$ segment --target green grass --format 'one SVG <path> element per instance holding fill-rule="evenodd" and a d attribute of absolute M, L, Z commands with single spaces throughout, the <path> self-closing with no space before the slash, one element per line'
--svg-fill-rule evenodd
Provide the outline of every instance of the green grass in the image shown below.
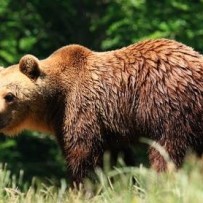
<path fill-rule="evenodd" d="M 186 161 L 182 169 L 176 172 L 160 173 L 158 174 L 153 170 L 142 167 L 127 167 L 123 166 L 109 171 L 107 166 L 104 171 L 98 170 L 96 171 L 97 177 L 97 183 L 93 183 L 92 181 L 88 180 L 85 181 L 85 190 L 83 187 L 79 190 L 71 190 L 67 185 L 66 181 L 62 179 L 58 187 L 52 182 L 47 183 L 36 180 L 38 179 L 33 179 L 31 186 L 24 185 L 23 181 L 22 174 L 17 178 L 11 176 L 10 172 L 4 169 L 0 169 L 0 203 L 16 203 L 20 202 L 27 203 L 60 203 L 64 202 L 77 203 L 85 202 L 90 203 L 135 203 L 141 202 L 146 203 L 180 203 L 203 203 L 203 160 L 198 160 L 193 156 L 189 156 Z"/>

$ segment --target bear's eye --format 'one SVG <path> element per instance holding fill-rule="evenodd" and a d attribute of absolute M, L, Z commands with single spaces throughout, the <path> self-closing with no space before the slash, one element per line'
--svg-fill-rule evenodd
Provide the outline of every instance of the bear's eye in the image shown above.
<path fill-rule="evenodd" d="M 6 102 L 10 103 L 14 101 L 15 97 L 15 95 L 11 93 L 7 93 L 9 94 L 5 95 L 4 100 L 5 98 Z"/>

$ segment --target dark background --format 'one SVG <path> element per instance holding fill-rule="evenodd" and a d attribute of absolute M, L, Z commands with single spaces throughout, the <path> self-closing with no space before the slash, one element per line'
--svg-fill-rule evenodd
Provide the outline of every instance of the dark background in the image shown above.
<path fill-rule="evenodd" d="M 0 0 L 0 65 L 7 66 L 18 62 L 23 55 L 28 53 L 33 54 L 41 59 L 46 57 L 61 46 L 74 43 L 83 45 L 98 51 L 108 50 L 122 47 L 141 40 L 161 37 L 175 39 L 188 45 L 200 52 L 203 50 L 203 0 L 111 0 L 28 0 Z M 53 137 L 34 132 L 24 132 L 22 135 L 15 138 L 8 138 L 0 135 L 0 162 L 15 174 L 19 174 L 20 170 L 24 171 L 25 179 L 29 181 L 34 176 L 54 179 L 58 179 L 65 176 L 65 165 L 58 146 Z M 137 159 L 142 160 L 143 154 L 138 152 Z"/>

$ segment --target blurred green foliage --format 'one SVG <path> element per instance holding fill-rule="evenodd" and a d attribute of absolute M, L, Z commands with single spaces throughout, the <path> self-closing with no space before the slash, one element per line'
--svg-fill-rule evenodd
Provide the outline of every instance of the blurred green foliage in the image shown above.
<path fill-rule="evenodd" d="M 165 37 L 175 39 L 193 47 L 202 53 L 203 47 L 203 0 L 161 0 L 94 0 L 56 0 L 52 1 L 46 0 L 20 0 L 16 1 L 10 0 L 0 0 L 0 65 L 6 66 L 18 62 L 22 55 L 29 53 L 33 54 L 40 58 L 46 57 L 55 50 L 60 47 L 67 44 L 76 43 L 81 44 L 95 50 L 108 50 L 118 48 L 138 41 L 144 39 Z M 64 176 L 65 166 L 56 142 L 51 138 L 37 133 L 25 132 L 22 136 L 15 138 L 0 137 L 0 162 L 7 163 L 9 169 L 16 174 L 22 169 L 25 171 L 25 176 L 30 177 L 34 176 L 59 177 Z"/>

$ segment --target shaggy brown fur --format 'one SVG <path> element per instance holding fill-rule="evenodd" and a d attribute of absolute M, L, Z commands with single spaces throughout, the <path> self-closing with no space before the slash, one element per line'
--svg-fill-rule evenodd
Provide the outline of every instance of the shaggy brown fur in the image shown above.
<path fill-rule="evenodd" d="M 66 160 L 72 171 L 75 181 L 80 182 L 90 169 L 94 168 L 103 153 L 104 145 L 109 139 L 124 142 L 131 142 L 142 136 L 146 136 L 163 146 L 177 167 L 181 165 L 186 152 L 189 148 L 193 148 L 196 152 L 202 153 L 203 145 L 203 57 L 191 48 L 172 40 L 161 39 L 145 41 L 114 51 L 99 53 L 78 45 L 72 45 L 61 48 L 46 59 L 41 61 L 30 55 L 26 55 L 21 59 L 19 64 L 0 72 L 0 94 L 2 98 L 0 111 L 2 116 L 0 120 L 1 131 L 7 134 L 12 134 L 25 129 L 33 129 L 43 131 L 48 131 L 55 134 L 65 155 Z M 166 164 L 159 152 L 150 147 L 149 156 L 152 167 L 159 171 L 166 170 Z M 10 92 L 15 95 L 12 102 L 5 101 L 5 96 Z"/>

